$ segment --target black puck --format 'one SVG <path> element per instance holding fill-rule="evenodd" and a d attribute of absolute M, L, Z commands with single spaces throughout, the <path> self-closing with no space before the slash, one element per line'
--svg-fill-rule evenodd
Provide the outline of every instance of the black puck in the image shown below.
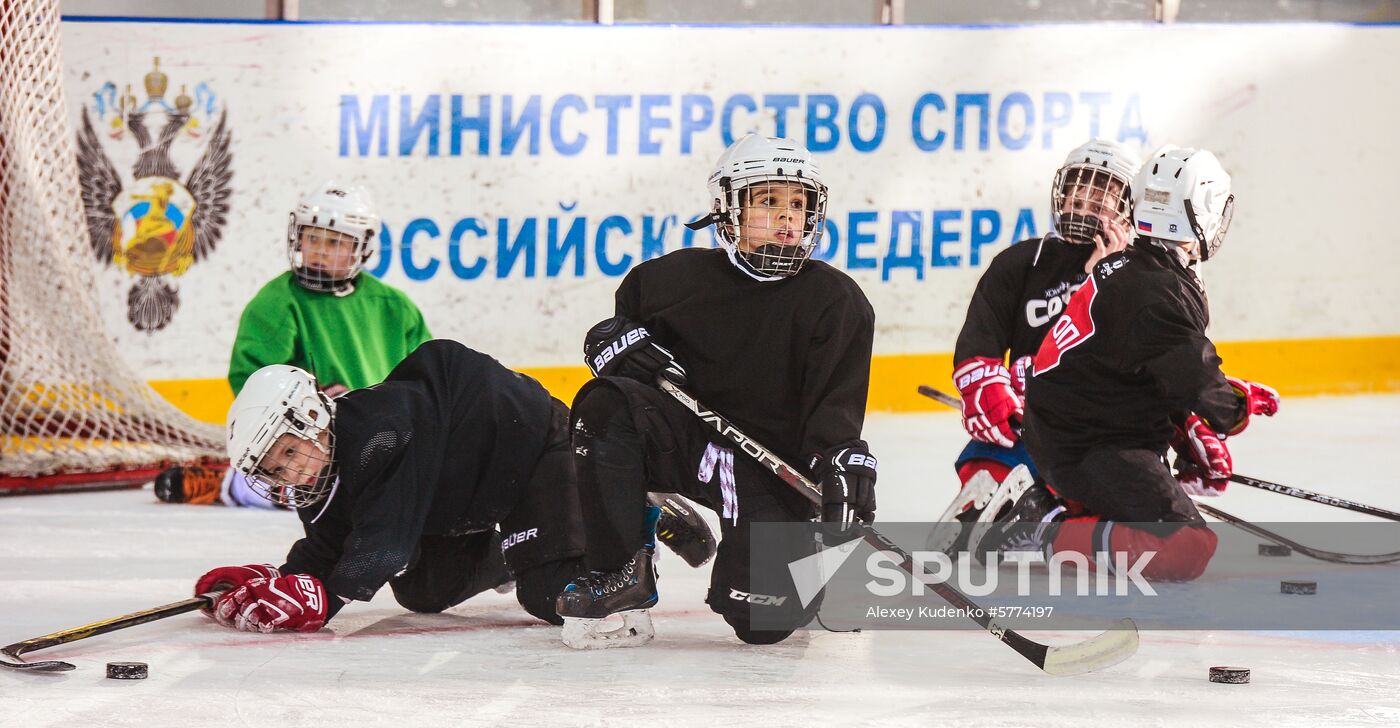
<path fill-rule="evenodd" d="M 1276 544 L 1267 543 L 1258 545 L 1258 554 L 1262 556 L 1283 557 L 1291 555 L 1292 551 L 1290 547 Z"/>
<path fill-rule="evenodd" d="M 146 663 L 142 662 L 110 662 L 106 664 L 106 674 L 107 678 L 116 679 L 145 679 L 148 674 L 148 667 Z"/>
<path fill-rule="evenodd" d="M 1250 682 L 1250 669 L 1241 667 L 1218 666 L 1209 668 L 1209 681 L 1214 683 L 1237 684 L 1245 684 Z"/>
<path fill-rule="evenodd" d="M 1310 581 L 1299 581 L 1289 580 L 1287 581 L 1282 581 L 1280 587 L 1281 593 L 1286 594 L 1313 595 L 1317 593 L 1317 586 L 1316 582 Z"/>

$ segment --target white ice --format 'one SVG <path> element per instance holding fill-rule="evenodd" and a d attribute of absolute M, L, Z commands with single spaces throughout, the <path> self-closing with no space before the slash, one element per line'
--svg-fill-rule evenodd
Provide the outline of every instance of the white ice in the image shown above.
<path fill-rule="evenodd" d="M 558 629 L 533 622 L 510 597 L 488 593 L 438 616 L 405 613 L 385 589 L 373 602 L 350 604 L 326 630 L 312 635 L 254 635 L 227 630 L 193 613 L 31 653 L 27 660 L 62 659 L 77 665 L 73 672 L 45 675 L 0 670 L 0 726 L 154 726 L 765 725 L 1135 725 L 1400 725 L 1400 632 L 1143 632 L 1140 652 L 1118 667 L 1076 678 L 1049 678 L 982 631 L 802 633 L 775 647 L 745 647 L 702 601 L 708 574 L 672 558 L 663 559 L 655 642 L 637 649 L 576 653 L 558 643 Z M 186 598 L 197 575 L 214 566 L 280 560 L 301 529 L 291 513 L 159 504 L 147 489 L 0 498 L 0 645 Z M 1400 395 L 1285 400 L 1283 412 L 1230 441 L 1238 471 L 1400 511 Z M 889 520 L 935 519 L 955 490 L 950 462 L 964 441 L 954 413 L 871 416 L 866 435 L 881 458 L 880 517 Z M 1368 520 L 1336 509 L 1234 485 L 1215 503 L 1251 520 Z M 104 678 L 107 661 L 147 661 L 151 676 L 142 682 Z M 1251 685 L 1220 685 L 1205 680 L 1210 665 L 1251 667 Z M 1048 642 L 1073 640 L 1084 633 L 1035 634 Z"/>

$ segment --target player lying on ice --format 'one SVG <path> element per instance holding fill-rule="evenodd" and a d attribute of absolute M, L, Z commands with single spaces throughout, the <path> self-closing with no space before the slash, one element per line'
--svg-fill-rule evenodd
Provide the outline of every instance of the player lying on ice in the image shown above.
<path fill-rule="evenodd" d="M 647 490 L 680 493 L 719 513 L 722 534 L 706 600 L 744 642 L 764 645 L 782 640 L 808 621 L 817 604 L 804 609 L 791 586 L 782 594 L 755 593 L 750 576 L 750 524 L 757 522 L 807 522 L 816 515 L 814 506 L 656 386 L 659 373 L 680 384 L 787 462 L 810 464 L 811 475 L 823 485 L 829 520 L 873 519 L 875 468 L 861 433 L 867 397 L 874 314 L 865 296 L 850 277 L 811 256 L 822 235 L 827 193 L 809 152 L 791 141 L 750 135 L 728 147 L 710 178 L 711 214 L 691 224 L 694 229 L 715 225 L 724 249 L 682 249 L 641 264 L 629 273 L 616 292 L 615 316 L 595 325 L 585 336 L 585 359 L 596 376 L 574 399 L 572 435 L 592 573 L 575 580 L 558 599 L 558 612 L 565 620 L 564 641 L 572 647 L 629 646 L 646 642 L 653 635 L 647 610 L 658 602 L 651 530 L 656 514 L 646 501 Z M 612 632 L 598 632 L 603 617 L 623 613 L 624 626 Z M 804 556 L 806 552 L 763 554 L 779 564 Z M 783 629 L 755 629 L 762 609 L 762 623 Z"/>
<path fill-rule="evenodd" d="M 228 446 L 231 463 L 264 498 L 296 508 L 307 535 L 292 545 L 284 564 L 214 568 L 198 580 L 194 593 L 230 588 L 214 605 L 213 616 L 220 624 L 247 631 L 318 630 L 351 600 L 368 601 L 387 582 L 399 604 L 415 612 L 439 612 L 515 579 L 517 599 L 529 614 L 558 625 L 554 597 L 583 570 L 584 541 L 568 435 L 568 411 L 533 379 L 507 369 L 488 356 L 451 341 L 437 340 L 423 344 L 394 368 L 382 384 L 330 399 L 306 371 L 279 364 L 254 372 L 229 411 Z"/>
<path fill-rule="evenodd" d="M 362 270 L 378 245 L 376 239 L 382 223 L 365 188 L 328 181 L 300 197 L 290 215 L 285 243 L 289 269 L 264 285 L 243 310 L 230 358 L 228 380 L 234 394 L 239 394 L 252 373 L 265 366 L 283 363 L 315 373 L 321 388 L 331 397 L 381 382 L 394 366 L 431 337 L 421 312 L 405 294 Z M 191 464 L 167 469 L 156 478 L 154 492 L 164 502 L 272 508 L 277 507 L 251 490 L 243 476 L 230 467 Z"/>
<path fill-rule="evenodd" d="M 1273 416 L 1279 405 L 1278 394 L 1264 385 L 1224 376 L 1214 345 L 1204 333 L 1209 319 L 1204 286 L 1195 268 L 1219 252 L 1234 209 L 1229 176 L 1209 151 L 1166 147 L 1151 155 L 1132 182 L 1134 221 L 1140 237 L 1130 249 L 1102 258 L 1052 327 L 1033 358 L 1026 393 L 1023 434 L 1028 452 L 1045 480 L 1031 485 L 973 550 L 1078 552 L 1092 565 L 1098 555 L 1122 554 L 1131 564 L 1148 550 L 1157 554 L 1140 572 L 1146 579 L 1181 581 L 1198 578 L 1215 552 L 1216 539 L 1164 459 L 1169 446 L 1175 445 L 1198 475 L 1195 490 L 1222 489 L 1232 466 L 1223 438 L 1243 431 L 1251 415 Z"/>
<path fill-rule="evenodd" d="M 972 438 L 954 461 L 962 489 L 941 520 L 981 518 L 990 520 L 1039 475 L 1018 435 L 1022 416 L 1026 366 L 1073 292 L 1083 284 L 1094 264 L 1109 255 L 1125 250 L 1133 237 L 1130 186 L 1140 164 L 1136 156 L 1115 142 L 1094 139 L 1071 151 L 1054 176 L 1051 191 L 1051 230 L 1042 238 L 1023 241 L 996 255 L 978 282 L 955 347 L 953 380 L 962 397 L 965 428 Z M 932 550 L 956 550 L 964 544 L 933 541 Z M 943 531 L 950 539 L 956 532 L 951 529 Z"/>

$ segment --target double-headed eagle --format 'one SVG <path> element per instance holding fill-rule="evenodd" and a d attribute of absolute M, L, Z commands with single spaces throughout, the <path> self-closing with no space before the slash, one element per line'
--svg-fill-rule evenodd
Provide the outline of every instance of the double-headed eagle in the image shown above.
<path fill-rule="evenodd" d="M 184 96 L 176 109 L 160 103 L 164 122 L 154 143 L 146 124 L 149 104 L 139 109 L 133 104 L 120 106 L 114 124 L 124 123 L 142 149 L 133 167 L 134 185 L 124 192 L 119 174 L 101 146 L 85 105 L 82 114 L 82 128 L 78 135 L 78 159 L 82 195 L 90 241 L 97 259 L 138 277 L 128 295 L 128 319 L 137 330 L 153 332 L 168 325 L 178 305 L 178 290 L 169 279 L 182 275 L 190 265 L 207 257 L 219 242 L 229 209 L 231 171 L 230 134 L 226 127 L 227 110 L 222 111 L 205 150 L 182 185 L 170 156 L 170 145 L 191 120 Z M 165 91 L 163 82 L 153 100 Z M 156 91 L 147 77 L 148 91 Z"/>

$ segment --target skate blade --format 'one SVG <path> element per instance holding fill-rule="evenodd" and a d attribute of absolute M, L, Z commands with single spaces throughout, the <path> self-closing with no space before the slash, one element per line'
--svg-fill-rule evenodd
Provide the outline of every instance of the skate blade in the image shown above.
<path fill-rule="evenodd" d="M 930 551 L 941 552 L 950 554 L 964 525 L 954 519 L 967 508 L 985 509 L 1000 484 L 987 473 L 982 471 L 973 476 L 962 488 L 949 506 L 936 522 L 926 539 L 926 549 Z"/>
<path fill-rule="evenodd" d="M 646 644 L 654 637 L 654 631 L 648 610 L 633 610 L 617 613 L 622 619 L 622 625 L 609 631 L 598 631 L 599 627 L 603 626 L 607 619 L 585 619 L 565 617 L 562 632 L 562 639 L 565 645 L 578 650 L 636 647 Z"/>

